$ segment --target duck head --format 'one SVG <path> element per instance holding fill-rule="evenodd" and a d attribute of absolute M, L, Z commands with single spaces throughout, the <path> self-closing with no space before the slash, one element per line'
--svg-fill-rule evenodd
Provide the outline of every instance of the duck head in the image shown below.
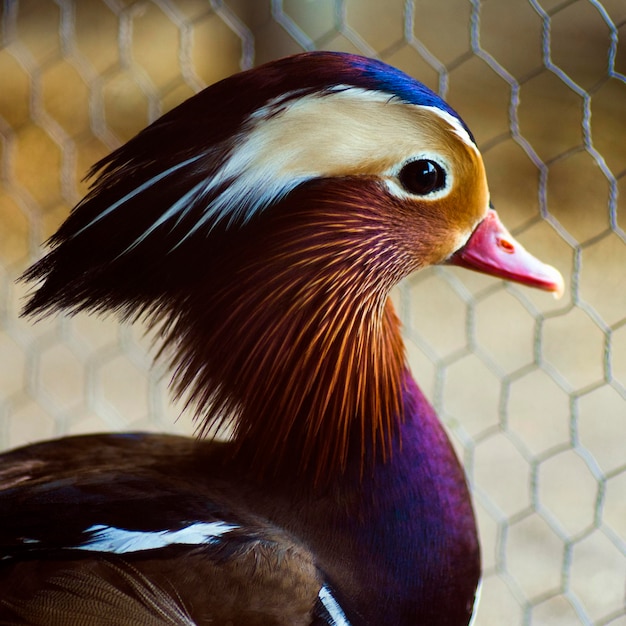
<path fill-rule="evenodd" d="M 168 113 L 93 167 L 91 189 L 50 241 L 51 251 L 24 274 L 40 283 L 26 306 L 26 313 L 42 315 L 55 310 L 119 311 L 124 317 L 146 316 L 152 324 L 162 323 L 163 351 L 171 354 L 175 390 L 194 406 L 203 431 L 226 420 L 234 420 L 234 450 L 244 449 L 252 472 L 294 465 L 296 471 L 311 471 L 317 479 L 345 469 L 350 453 L 388 459 L 399 422 L 405 418 L 403 404 L 405 358 L 397 321 L 387 297 L 391 288 L 409 273 L 431 264 L 455 264 L 558 293 L 564 288 L 560 273 L 532 257 L 504 229 L 492 208 L 483 161 L 472 135 L 456 112 L 426 87 L 400 71 L 378 61 L 341 53 L 315 52 L 282 59 L 226 79 L 201 92 Z"/>

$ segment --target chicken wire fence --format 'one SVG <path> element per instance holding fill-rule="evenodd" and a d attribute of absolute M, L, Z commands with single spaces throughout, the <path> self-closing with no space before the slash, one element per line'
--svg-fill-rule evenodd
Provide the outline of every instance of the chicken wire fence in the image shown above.
<path fill-rule="evenodd" d="M 262 62 L 304 50 L 333 49 L 375 56 L 408 72 L 444 96 L 472 128 L 485 159 L 494 204 L 518 240 L 565 275 L 567 289 L 563 300 L 462 270 L 435 267 L 411 277 L 393 294 L 403 319 L 410 362 L 418 380 L 449 429 L 472 484 L 483 547 L 484 579 L 476 625 L 626 625 L 626 203 L 626 49 L 626 2 L 622 0 L 145 0 L 4 0 L 0 68 L 0 446 L 6 448 L 62 434 L 117 429 L 192 431 L 191 424 L 167 398 L 167 376 L 160 365 L 151 368 L 150 342 L 139 327 L 83 315 L 33 322 L 18 318 L 26 287 L 15 281 L 86 189 L 81 179 L 89 166 L 175 104 L 220 78 Z"/>

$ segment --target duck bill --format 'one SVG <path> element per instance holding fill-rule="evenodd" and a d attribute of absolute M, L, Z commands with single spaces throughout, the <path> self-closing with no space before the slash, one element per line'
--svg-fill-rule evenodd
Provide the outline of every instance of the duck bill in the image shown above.
<path fill-rule="evenodd" d="M 558 298 L 562 296 L 564 291 L 564 282 L 561 273 L 553 267 L 542 262 L 525 250 L 523 246 L 515 240 L 501 222 L 495 210 L 490 209 L 487 215 L 474 230 L 466 244 L 452 255 L 446 263 L 463 267 L 529 286 L 552 292 Z"/>

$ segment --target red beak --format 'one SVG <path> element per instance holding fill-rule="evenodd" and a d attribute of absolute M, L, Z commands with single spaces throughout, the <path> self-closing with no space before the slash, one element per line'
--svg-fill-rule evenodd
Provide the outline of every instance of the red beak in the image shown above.
<path fill-rule="evenodd" d="M 553 292 L 557 298 L 562 296 L 564 291 L 564 282 L 560 272 L 553 267 L 543 263 L 528 252 L 510 234 L 500 221 L 495 210 L 489 210 L 487 215 L 474 230 L 466 244 L 449 258 L 447 263 L 467 268 L 548 291 Z"/>

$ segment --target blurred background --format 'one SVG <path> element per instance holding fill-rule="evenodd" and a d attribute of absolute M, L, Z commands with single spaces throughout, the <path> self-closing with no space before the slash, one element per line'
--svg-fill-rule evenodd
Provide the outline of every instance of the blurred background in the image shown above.
<path fill-rule="evenodd" d="M 343 50 L 377 57 L 408 72 L 444 96 L 472 128 L 485 158 L 494 203 L 507 226 L 529 250 L 560 269 L 568 286 L 562 299 L 461 270 L 434 268 L 413 276 L 393 294 L 403 318 L 410 361 L 419 383 L 437 407 L 464 462 L 473 490 L 481 530 L 485 575 L 476 625 L 626 626 L 626 80 L 626 1 L 620 0 L 330 0 L 5 0 L 2 6 L 0 68 L 0 449 L 70 433 L 124 429 L 193 431 L 191 421 L 168 399 L 166 371 L 151 364 L 155 352 L 140 325 L 120 325 L 116 319 L 81 316 L 33 322 L 18 318 L 26 287 L 15 281 L 86 190 L 82 179 L 90 165 L 163 113 L 212 82 L 265 61 L 309 49 Z"/>

